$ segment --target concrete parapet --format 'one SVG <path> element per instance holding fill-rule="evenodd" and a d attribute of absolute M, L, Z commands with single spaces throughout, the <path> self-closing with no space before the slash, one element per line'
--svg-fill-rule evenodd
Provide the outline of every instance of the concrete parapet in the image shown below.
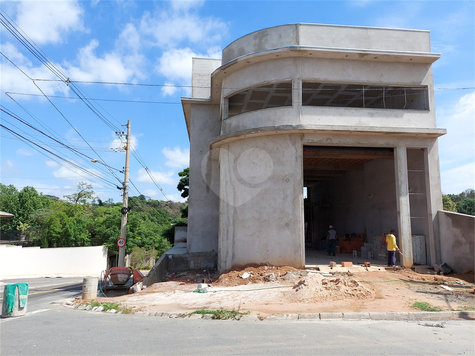
<path fill-rule="evenodd" d="M 163 254 L 146 276 L 144 277 L 143 281 L 143 285 L 145 286 L 149 286 L 155 283 L 157 283 L 163 281 L 168 269 L 168 259 L 166 255 L 167 254 Z"/>

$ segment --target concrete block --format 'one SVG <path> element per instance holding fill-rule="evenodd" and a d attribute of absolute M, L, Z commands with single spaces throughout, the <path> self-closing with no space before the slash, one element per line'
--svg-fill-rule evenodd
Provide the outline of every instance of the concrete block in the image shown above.
<path fill-rule="evenodd" d="M 353 267 L 353 263 L 348 261 L 343 262 L 341 263 L 342 265 L 342 267 Z"/>
<path fill-rule="evenodd" d="M 320 314 L 318 313 L 300 313 L 302 314 L 298 314 L 298 320 L 320 320 Z"/>
<path fill-rule="evenodd" d="M 258 315 L 244 315 L 242 316 L 241 316 L 240 320 L 245 321 L 261 321 L 261 320 Z"/>
<path fill-rule="evenodd" d="M 268 316 L 264 319 L 267 321 L 278 320 L 298 320 L 298 314 L 273 314 Z"/>
<path fill-rule="evenodd" d="M 336 262 L 332 261 L 330 261 L 329 266 L 332 267 L 336 267 Z"/>
<path fill-rule="evenodd" d="M 371 320 L 408 320 L 409 318 L 409 314 L 411 313 L 403 312 L 395 312 L 391 313 L 381 312 L 371 312 L 370 311 L 369 316 Z"/>
<path fill-rule="evenodd" d="M 370 319 L 370 317 L 369 313 L 348 312 L 346 312 L 344 313 L 343 314 L 343 318 L 346 320 L 357 320 Z"/>
<path fill-rule="evenodd" d="M 192 319 L 202 319 L 202 316 L 204 315 L 198 314 L 193 314 L 189 315 L 189 318 Z"/>
<path fill-rule="evenodd" d="M 329 313 L 320 313 L 320 320 L 328 320 L 343 319 L 343 313 L 333 313 L 327 312 Z"/>

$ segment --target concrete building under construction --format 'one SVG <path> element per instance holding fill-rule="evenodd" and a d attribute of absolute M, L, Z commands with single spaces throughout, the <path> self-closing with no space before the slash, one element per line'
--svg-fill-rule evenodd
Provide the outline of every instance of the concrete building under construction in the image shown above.
<path fill-rule="evenodd" d="M 408 268 L 414 263 L 413 236 L 423 236 L 423 252 L 429 265 L 440 260 L 440 236 L 437 212 L 442 209 L 437 138 L 445 134 L 445 130 L 436 127 L 432 65 L 441 55 L 431 52 L 429 31 L 306 24 L 295 24 L 264 29 L 238 39 L 223 50 L 221 60 L 193 58 L 192 97 L 182 99 L 190 143 L 190 189 L 187 254 L 205 257 L 217 265 L 220 272 L 251 263 L 265 263 L 303 267 L 305 263 L 305 246 L 316 246 L 325 236 L 330 224 L 335 226 L 339 235 L 353 232 L 364 235 L 369 243 L 394 227 L 404 256 L 400 263 Z"/>

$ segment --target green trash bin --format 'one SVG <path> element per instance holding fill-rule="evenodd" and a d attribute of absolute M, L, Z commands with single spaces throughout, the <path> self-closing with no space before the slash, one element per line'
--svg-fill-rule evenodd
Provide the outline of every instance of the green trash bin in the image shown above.
<path fill-rule="evenodd" d="M 28 294 L 28 283 L 17 283 L 15 284 L 7 284 L 4 286 L 4 290 L 2 310 L 2 318 L 13 317 L 22 316 L 26 314 Z"/>

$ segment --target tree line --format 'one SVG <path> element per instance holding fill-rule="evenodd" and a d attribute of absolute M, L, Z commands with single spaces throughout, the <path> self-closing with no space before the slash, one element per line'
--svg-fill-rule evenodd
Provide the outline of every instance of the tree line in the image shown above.
<path fill-rule="evenodd" d="M 121 214 L 122 202 L 115 203 L 110 199 L 104 202 L 95 196 L 91 186 L 84 182 L 80 182 L 75 193 L 64 196 L 64 199 L 39 193 L 32 187 L 28 187 L 18 190 L 12 185 L 5 185 L 0 183 L 0 210 L 15 215 L 11 218 L 0 218 L 0 227 L 3 241 L 10 235 L 25 236 L 28 246 L 53 247 L 95 246 L 104 245 L 109 248 L 109 254 L 118 253 L 117 240 L 120 236 Z M 128 214 L 126 254 L 130 254 L 134 248 L 139 248 L 149 251 L 155 251 L 158 256 L 172 247 L 174 235 L 174 227 L 187 224 L 187 219 L 182 217 L 188 204 L 169 201 L 158 201 L 141 195 L 129 197 L 129 204 L 130 210 Z"/>
<path fill-rule="evenodd" d="M 475 189 L 468 189 L 458 194 L 451 194 L 443 195 L 443 210 L 449 211 L 456 212 L 469 215 L 475 215 Z"/>

